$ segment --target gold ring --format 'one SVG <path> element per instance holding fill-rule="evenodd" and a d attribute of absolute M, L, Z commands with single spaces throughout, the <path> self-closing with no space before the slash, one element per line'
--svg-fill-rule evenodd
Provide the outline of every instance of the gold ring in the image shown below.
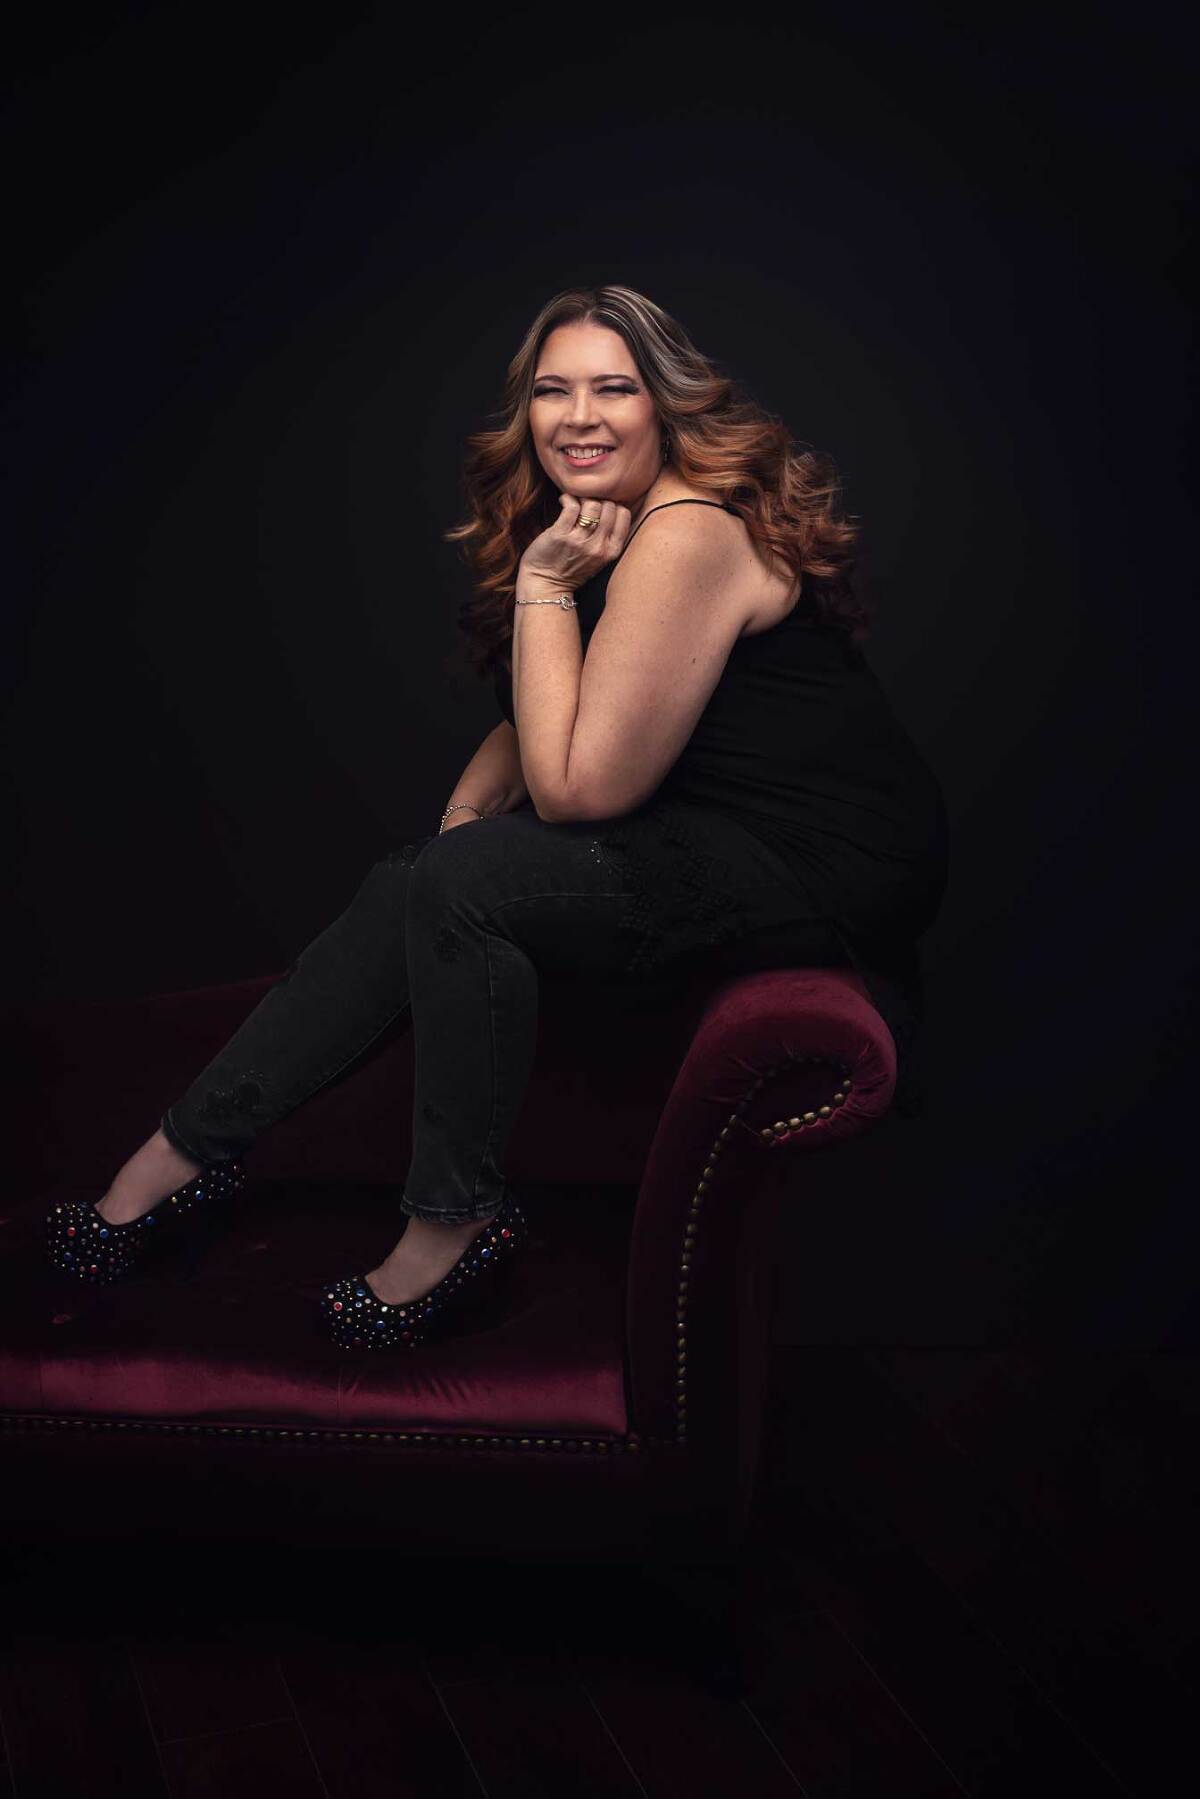
<path fill-rule="evenodd" d="M 579 527 L 585 530 L 589 530 L 595 527 L 599 521 L 599 515 L 584 519 L 581 517 L 578 521 Z"/>

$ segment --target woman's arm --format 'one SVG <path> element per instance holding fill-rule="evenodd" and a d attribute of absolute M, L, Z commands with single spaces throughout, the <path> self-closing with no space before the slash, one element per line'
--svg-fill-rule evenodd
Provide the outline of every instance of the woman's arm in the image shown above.
<path fill-rule="evenodd" d="M 528 798 L 528 790 L 523 777 L 517 731 L 507 720 L 500 722 L 485 738 L 463 772 L 447 802 L 447 806 L 464 804 L 488 815 L 512 811 Z M 476 821 L 474 812 L 464 811 L 450 815 L 443 828 L 447 830 L 457 823 Z"/>

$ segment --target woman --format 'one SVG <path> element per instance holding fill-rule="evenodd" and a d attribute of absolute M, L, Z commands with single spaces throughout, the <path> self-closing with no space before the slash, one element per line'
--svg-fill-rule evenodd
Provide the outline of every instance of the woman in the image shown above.
<path fill-rule="evenodd" d="M 796 448 L 782 425 L 741 394 L 659 306 L 629 288 L 613 285 L 558 294 L 537 316 L 510 367 L 500 427 L 472 436 L 465 477 L 471 518 L 448 533 L 473 565 L 478 592 L 461 616 L 477 671 L 491 676 L 503 716 L 465 768 L 435 834 L 404 845 L 371 868 L 350 907 L 304 951 L 118 1174 L 99 1204 L 61 1205 L 49 1215 L 52 1260 L 83 1279 L 114 1280 L 129 1272 L 165 1223 L 244 1180 L 241 1160 L 261 1132 L 357 1063 L 407 1009 L 415 1038 L 414 1138 L 400 1240 L 373 1270 L 326 1284 L 321 1325 L 342 1348 L 411 1348 L 468 1312 L 525 1240 L 526 1222 L 503 1176 L 503 1153 L 532 1069 L 542 972 L 644 983 L 690 971 L 816 964 L 857 966 L 893 1030 L 908 1094 L 919 997 L 917 940 L 935 918 L 946 880 L 946 822 L 940 786 L 893 714 L 859 647 L 867 617 L 848 586 L 856 528 L 835 512 L 836 483 L 827 460 Z"/>

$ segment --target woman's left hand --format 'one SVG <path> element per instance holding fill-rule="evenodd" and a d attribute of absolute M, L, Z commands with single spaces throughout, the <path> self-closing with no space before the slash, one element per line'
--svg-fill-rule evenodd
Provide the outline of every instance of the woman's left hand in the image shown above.
<path fill-rule="evenodd" d="M 630 509 L 613 501 L 581 497 L 560 492 L 560 515 L 553 525 L 531 542 L 522 555 L 520 565 L 523 573 L 544 578 L 571 590 L 582 585 L 620 554 L 628 537 L 632 516 Z M 598 524 L 590 530 L 579 529 L 580 517 L 598 518 Z"/>

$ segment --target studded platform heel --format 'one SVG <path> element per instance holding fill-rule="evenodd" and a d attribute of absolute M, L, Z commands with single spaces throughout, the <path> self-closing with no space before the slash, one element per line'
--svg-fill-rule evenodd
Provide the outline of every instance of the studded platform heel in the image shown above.
<path fill-rule="evenodd" d="M 330 1283 L 323 1291 L 320 1307 L 321 1327 L 340 1349 L 375 1351 L 412 1349 L 433 1337 L 446 1333 L 456 1322 L 478 1318 L 480 1312 L 503 1293 L 516 1253 L 528 1241 L 528 1221 L 518 1202 L 509 1193 L 495 1217 L 485 1225 L 441 1281 L 425 1295 L 403 1303 L 388 1303 L 376 1297 L 363 1275 L 343 1278 Z"/>
<path fill-rule="evenodd" d="M 226 1164 L 206 1166 L 188 1182 L 137 1219 L 121 1224 L 110 1223 L 98 1212 L 94 1201 L 66 1201 L 52 1208 L 46 1219 L 49 1260 L 56 1269 L 93 1284 L 110 1284 L 126 1278 L 156 1250 L 176 1235 L 182 1218 L 238 1191 L 246 1179 L 240 1161 Z"/>

